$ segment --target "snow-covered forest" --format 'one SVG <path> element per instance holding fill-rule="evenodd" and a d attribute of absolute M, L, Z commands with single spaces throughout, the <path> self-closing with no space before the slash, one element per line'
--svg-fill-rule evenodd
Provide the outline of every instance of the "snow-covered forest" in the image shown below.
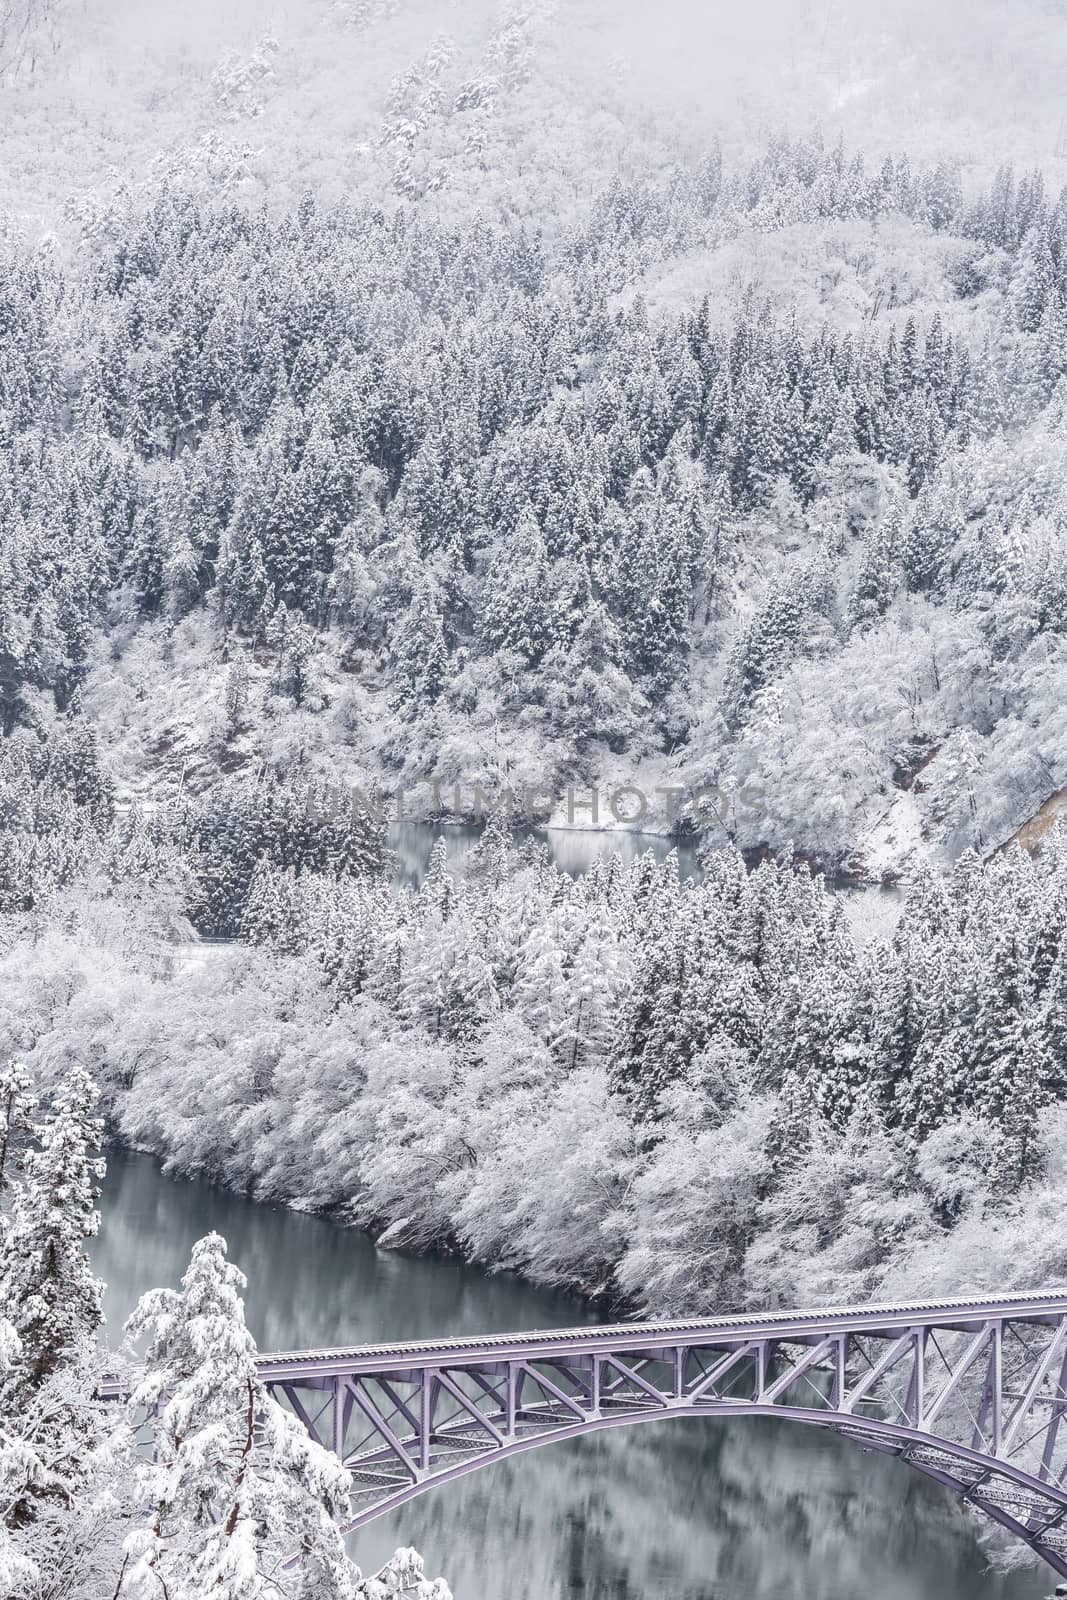
<path fill-rule="evenodd" d="M 513 219 L 449 226 L 415 208 L 316 205 L 273 219 L 169 187 L 141 213 L 127 205 L 97 218 L 73 265 L 11 245 L 5 263 L 3 616 L 0 620 L 0 690 L 5 733 L 79 715 L 95 727 L 126 790 L 143 797 L 211 787 L 220 772 L 287 770 L 380 791 L 433 778 L 445 792 L 518 785 L 547 794 L 607 779 L 756 795 L 758 806 L 683 806 L 683 820 L 752 847 L 793 844 L 831 865 L 863 863 L 864 842 L 902 796 L 913 828 L 942 857 L 1003 842 L 1064 785 L 1059 634 L 1064 595 L 1062 436 L 1067 362 L 1067 198 L 1009 169 L 970 195 L 947 164 L 916 170 L 901 153 L 868 172 L 861 152 L 785 138 L 734 171 L 713 150 L 697 165 L 609 186 L 551 243 Z M 730 303 L 654 309 L 648 279 L 749 233 L 827 252 L 818 314 L 743 289 Z M 835 316 L 836 299 L 861 302 L 862 315 Z"/>
<path fill-rule="evenodd" d="M 101 1293 L 87 1254 L 108 1140 L 276 1204 L 321 1212 L 407 1251 L 439 1250 L 634 1314 L 683 1315 L 1067 1282 L 1067 830 L 1067 307 L 1067 135 L 1047 106 L 1067 27 L 1061 0 L 1015 6 L 1005 60 L 999 0 L 966 8 L 971 50 L 959 55 L 961 8 L 896 4 L 877 25 L 845 6 L 755 7 L 751 27 L 777 16 L 761 70 L 742 22 L 686 11 L 658 33 L 636 7 L 513 1 L 461 9 L 417 0 L 315 0 L 149 27 L 136 7 L 0 0 L 0 85 L 7 97 L 0 245 L 0 1597 L 136 1600 L 447 1600 L 412 1550 L 363 1578 L 343 1546 L 349 1476 L 264 1390 L 224 1240 L 201 1240 L 181 1286 L 151 1291 L 103 1355 Z M 642 827 L 699 843 L 699 880 L 649 855 L 564 874 L 529 830 L 537 796 L 558 823 L 592 793 L 636 799 Z M 396 882 L 387 823 L 406 792 L 409 815 L 444 826 L 493 804 L 462 872 L 438 843 L 421 885 Z M 901 917 L 890 937 L 859 941 L 821 872 L 901 884 Z M 98 1396 L 116 1360 L 134 1398 L 129 1408 Z"/>

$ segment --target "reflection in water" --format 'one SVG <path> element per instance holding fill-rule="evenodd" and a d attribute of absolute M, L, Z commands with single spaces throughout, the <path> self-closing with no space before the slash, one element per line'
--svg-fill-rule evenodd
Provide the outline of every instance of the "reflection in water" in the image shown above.
<path fill-rule="evenodd" d="M 518 846 L 545 845 L 556 866 L 573 876 L 581 876 L 595 860 L 606 859 L 617 852 L 626 865 L 650 850 L 656 860 L 661 862 L 672 849 L 677 851 L 681 878 L 701 878 L 698 858 L 699 840 L 676 841 L 664 836 L 622 830 L 602 831 L 558 829 L 516 830 Z M 443 827 L 432 823 L 411 822 L 392 825 L 388 837 L 397 881 L 417 887 L 423 882 L 436 838 L 445 838 L 449 867 L 456 875 L 462 874 L 465 859 L 481 835 L 481 826 L 468 824 Z M 900 911 L 900 890 L 890 886 L 857 886 L 827 880 L 831 888 L 842 892 L 846 916 L 854 937 L 862 944 L 873 938 L 890 937 Z"/>
<path fill-rule="evenodd" d="M 526 828 L 514 832 L 519 848 L 529 844 L 547 846 L 550 857 L 561 870 L 579 877 L 595 860 L 608 858 L 617 852 L 627 865 L 649 850 L 659 862 L 673 849 L 678 853 L 681 877 L 700 876 L 697 860 L 698 841 L 677 841 L 664 836 L 621 830 L 614 831 Z M 430 823 L 412 822 L 391 825 L 387 844 L 394 853 L 398 881 L 418 886 L 424 879 L 433 845 L 438 837 L 444 837 L 451 870 L 461 872 L 464 859 L 483 832 L 479 824 L 441 826 Z"/>
<path fill-rule="evenodd" d="M 896 1463 L 793 1423 L 676 1421 L 612 1430 L 525 1454 L 437 1488 L 355 1536 L 353 1553 L 366 1570 L 382 1562 L 401 1541 L 420 1547 L 432 1570 L 446 1572 L 459 1600 L 1036 1600 L 1052 1588 L 1051 1576 L 1032 1569 L 1004 1579 L 988 1573 L 969 1521 L 950 1499 Z M 593 1319 L 579 1302 L 447 1260 L 418 1260 L 376 1250 L 367 1237 L 320 1219 L 264 1207 L 204 1183 L 166 1177 L 150 1158 L 113 1152 L 110 1159 L 94 1261 L 108 1284 L 106 1307 L 113 1339 L 141 1290 L 178 1281 L 194 1240 L 214 1227 L 228 1238 L 231 1256 L 249 1275 L 248 1318 L 262 1348 L 287 1348 L 579 1324 Z"/>

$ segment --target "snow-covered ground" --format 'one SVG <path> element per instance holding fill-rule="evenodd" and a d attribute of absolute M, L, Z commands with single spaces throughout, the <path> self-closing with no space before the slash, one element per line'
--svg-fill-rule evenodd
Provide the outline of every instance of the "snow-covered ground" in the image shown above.
<path fill-rule="evenodd" d="M 911 792 L 903 792 L 895 799 L 882 819 L 873 827 L 861 846 L 862 867 L 868 877 L 878 880 L 900 877 L 924 849 L 923 818 L 919 803 Z"/>

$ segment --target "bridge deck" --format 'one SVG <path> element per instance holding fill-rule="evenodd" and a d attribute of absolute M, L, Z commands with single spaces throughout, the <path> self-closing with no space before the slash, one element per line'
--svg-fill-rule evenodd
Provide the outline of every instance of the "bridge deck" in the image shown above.
<path fill-rule="evenodd" d="M 962 1331 L 980 1328 L 991 1316 L 1016 1322 L 1049 1322 L 1067 1313 L 1067 1287 L 1036 1292 L 895 1303 L 734 1315 L 721 1318 L 580 1325 L 568 1328 L 343 1347 L 262 1353 L 258 1363 L 263 1376 L 295 1377 L 295 1368 L 313 1368 L 325 1375 L 336 1369 L 348 1372 L 386 1371 L 395 1366 L 398 1358 L 414 1368 L 453 1355 L 470 1362 L 481 1356 L 502 1359 L 552 1353 L 562 1345 L 577 1354 L 608 1345 L 617 1349 L 637 1350 L 680 1338 L 698 1344 L 733 1343 L 739 1338 L 808 1341 L 835 1333 L 897 1331 L 921 1324 L 927 1327 L 946 1325 Z"/>

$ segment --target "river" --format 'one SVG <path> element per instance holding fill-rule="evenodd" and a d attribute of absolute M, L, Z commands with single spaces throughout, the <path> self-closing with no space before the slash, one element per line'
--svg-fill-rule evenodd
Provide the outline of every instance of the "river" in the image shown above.
<path fill-rule="evenodd" d="M 989 1573 L 972 1524 L 949 1496 L 896 1462 L 799 1425 L 755 1420 L 678 1420 L 620 1429 L 529 1452 L 434 1490 L 354 1536 L 353 1555 L 371 1571 L 401 1543 L 413 1543 L 452 1586 L 457 1600 L 1037 1600 L 1053 1588 L 1052 1574 L 1031 1569 L 1004 1578 Z M 594 1320 L 582 1302 L 450 1260 L 420 1259 L 376 1250 L 370 1238 L 319 1218 L 269 1208 L 201 1181 L 168 1177 L 151 1158 L 111 1151 L 101 1206 L 104 1223 L 94 1248 L 95 1265 L 107 1283 L 106 1309 L 113 1338 L 141 1291 L 158 1284 L 177 1284 L 194 1240 L 214 1228 L 228 1239 L 231 1257 L 249 1275 L 248 1321 L 263 1350 L 573 1325 Z"/>
<path fill-rule="evenodd" d="M 617 852 L 627 864 L 649 851 L 660 861 L 676 849 L 681 877 L 700 876 L 698 861 L 699 840 L 691 839 L 676 840 L 667 836 L 624 829 L 609 830 L 523 827 L 515 829 L 514 838 L 519 847 L 532 843 L 546 846 L 550 857 L 561 870 L 576 876 L 584 873 L 595 859 L 605 859 Z M 418 886 L 425 876 L 431 850 L 438 837 L 444 837 L 450 868 L 461 871 L 464 859 L 482 835 L 482 826 L 474 823 L 441 825 L 421 822 L 403 822 L 389 826 L 387 844 L 393 855 L 396 878 Z"/>
<path fill-rule="evenodd" d="M 594 862 L 618 853 L 626 865 L 647 852 L 660 862 L 673 850 L 677 852 L 680 877 L 700 879 L 702 875 L 698 857 L 701 841 L 694 839 L 675 840 L 667 836 L 622 829 L 610 830 L 551 828 L 517 828 L 515 835 L 517 845 L 543 844 L 557 867 L 573 876 L 581 876 Z M 418 887 L 424 879 L 434 844 L 439 837 L 445 840 L 449 869 L 462 875 L 465 859 L 480 837 L 483 829 L 477 824 L 442 825 L 420 822 L 406 822 L 390 826 L 387 841 L 391 854 L 394 880 Z M 828 888 L 842 894 L 848 923 L 859 942 L 891 935 L 901 904 L 900 890 L 893 885 L 865 884 L 827 878 Z"/>

